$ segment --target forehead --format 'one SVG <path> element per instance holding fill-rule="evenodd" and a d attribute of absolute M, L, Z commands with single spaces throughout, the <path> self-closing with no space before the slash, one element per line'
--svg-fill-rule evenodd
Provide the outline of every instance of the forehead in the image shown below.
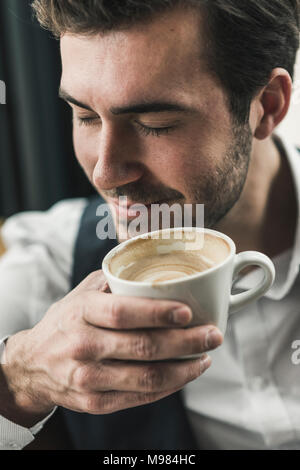
<path fill-rule="evenodd" d="M 159 15 L 148 22 L 135 25 L 125 30 L 120 30 L 88 36 L 65 34 L 61 39 L 61 49 L 63 70 L 62 81 L 62 87 L 78 99 L 82 98 L 89 101 L 92 105 L 96 106 L 95 100 L 100 96 L 105 97 L 113 104 L 119 105 L 121 98 L 135 100 L 140 99 L 142 93 L 146 98 L 156 97 L 163 97 L 170 90 L 179 96 L 183 96 L 201 85 L 203 94 L 209 89 L 212 79 L 208 71 L 206 56 L 207 50 L 207 42 L 202 17 L 199 10 L 191 9 L 175 9 Z"/>

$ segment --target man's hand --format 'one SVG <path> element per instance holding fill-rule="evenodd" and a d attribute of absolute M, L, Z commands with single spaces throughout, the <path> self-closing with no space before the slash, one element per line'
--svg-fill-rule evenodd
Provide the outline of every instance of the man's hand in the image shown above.
<path fill-rule="evenodd" d="M 201 353 L 215 348 L 223 342 L 222 334 L 213 325 L 185 328 L 193 317 L 190 309 L 180 302 L 117 296 L 110 293 L 103 273 L 99 270 L 88 276 L 82 283 L 62 300 L 52 305 L 44 317 L 33 329 L 21 332 L 9 338 L 6 348 L 6 364 L 1 367 L 16 411 L 14 422 L 29 427 L 51 411 L 56 405 L 80 412 L 95 414 L 105 414 L 156 401 L 181 389 L 184 385 L 200 376 L 210 365 L 210 359 L 206 354 L 202 359 L 161 361 L 176 357 Z"/>

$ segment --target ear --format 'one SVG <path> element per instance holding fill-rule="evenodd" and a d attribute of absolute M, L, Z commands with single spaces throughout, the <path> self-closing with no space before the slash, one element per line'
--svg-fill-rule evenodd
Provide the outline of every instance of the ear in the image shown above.
<path fill-rule="evenodd" d="M 258 140 L 263 140 L 270 136 L 287 114 L 290 105 L 292 92 L 292 80 L 288 72 L 282 68 L 275 68 L 272 72 L 268 85 L 261 91 L 257 97 L 260 112 L 254 135 Z"/>

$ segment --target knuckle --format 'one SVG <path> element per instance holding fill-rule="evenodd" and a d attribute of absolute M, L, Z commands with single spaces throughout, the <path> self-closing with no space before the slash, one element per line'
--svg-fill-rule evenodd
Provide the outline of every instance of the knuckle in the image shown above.
<path fill-rule="evenodd" d="M 203 339 L 199 333 L 198 329 L 197 331 L 191 331 L 189 337 L 190 351 L 192 354 L 196 354 L 202 352 L 204 349 L 204 343 Z"/>
<path fill-rule="evenodd" d="M 158 393 L 154 392 L 148 392 L 150 393 L 146 393 L 142 394 L 141 401 L 142 403 L 146 404 L 155 402 L 158 398 Z"/>
<path fill-rule="evenodd" d="M 157 357 L 158 352 L 158 348 L 157 344 L 153 341 L 153 336 L 149 333 L 145 333 L 143 334 L 138 336 L 133 342 L 132 352 L 135 358 L 146 360 L 151 360 Z"/>
<path fill-rule="evenodd" d="M 101 413 L 104 414 L 108 414 L 117 411 L 118 411 L 123 407 L 120 407 L 118 402 L 119 392 L 115 391 L 111 391 L 107 393 L 103 393 L 101 397 Z"/>
<path fill-rule="evenodd" d="M 116 329 L 122 329 L 124 326 L 124 316 L 122 315 L 122 311 L 120 305 L 117 301 L 113 301 L 111 302 L 110 311 L 110 322 L 112 327 Z"/>
<path fill-rule="evenodd" d="M 156 301 L 153 305 L 152 314 L 152 318 L 153 324 L 154 326 L 158 326 L 168 321 L 168 312 L 164 312 L 161 307 L 161 305 L 157 302 Z"/>
<path fill-rule="evenodd" d="M 73 297 L 63 299 L 60 306 L 61 310 L 61 316 L 64 327 L 64 331 L 70 332 L 77 326 L 82 324 L 82 320 L 86 309 L 86 305 L 88 305 L 87 296 L 84 291 L 81 295 L 77 295 Z"/>
<path fill-rule="evenodd" d="M 77 367 L 74 373 L 73 378 L 73 384 L 77 390 L 82 391 L 88 389 L 91 382 L 91 376 L 90 367 L 86 365 L 82 365 Z"/>
<path fill-rule="evenodd" d="M 157 367 L 153 366 L 148 366 L 144 371 L 140 380 L 140 384 L 139 384 L 146 393 L 155 391 L 160 390 L 164 383 L 164 379 L 162 374 Z"/>
<path fill-rule="evenodd" d="M 101 414 L 102 412 L 102 408 L 103 394 L 97 394 L 99 395 L 93 394 L 89 394 L 84 397 L 83 402 L 83 411 L 89 414 Z"/>
<path fill-rule="evenodd" d="M 70 358 L 76 361 L 81 361 L 93 359 L 101 360 L 107 357 L 111 349 L 111 345 L 106 341 L 104 335 L 101 340 L 96 340 L 90 332 L 91 331 L 84 331 L 84 327 L 81 331 L 76 331 L 71 334 L 69 341 L 68 351 Z"/>
<path fill-rule="evenodd" d="M 70 354 L 72 359 L 77 360 L 82 360 L 88 357 L 91 348 L 90 346 L 90 342 L 86 335 L 82 332 L 76 332 L 78 333 L 74 333 L 72 339 L 70 349 Z"/>
<path fill-rule="evenodd" d="M 114 411 L 118 410 L 118 405 L 117 407 L 115 396 L 116 398 L 116 393 L 112 392 L 102 392 L 102 393 L 87 395 L 84 400 L 84 409 L 87 413 L 92 414 L 99 414 L 103 415 L 111 413 Z"/>

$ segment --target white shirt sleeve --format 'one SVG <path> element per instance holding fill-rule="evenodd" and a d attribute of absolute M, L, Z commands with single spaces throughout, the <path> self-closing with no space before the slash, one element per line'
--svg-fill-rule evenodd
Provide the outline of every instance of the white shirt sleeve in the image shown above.
<path fill-rule="evenodd" d="M 0 360 L 3 355 L 5 347 L 4 341 L 10 336 L 20 331 L 31 328 L 39 322 L 52 304 L 67 294 L 70 290 L 70 282 L 73 265 L 73 251 L 82 213 L 87 203 L 87 199 L 75 199 L 61 202 L 52 207 L 48 212 L 27 212 L 15 215 L 6 222 L 2 230 L 2 237 L 7 250 L 5 254 L 0 260 L 0 297 L 1 301 L 0 320 Z M 55 409 L 45 419 L 30 429 L 24 428 L 0 416 L 0 450 L 9 449 L 13 450 L 22 449 L 34 439 L 34 435 L 41 430 L 46 421 L 53 415 Z"/>

